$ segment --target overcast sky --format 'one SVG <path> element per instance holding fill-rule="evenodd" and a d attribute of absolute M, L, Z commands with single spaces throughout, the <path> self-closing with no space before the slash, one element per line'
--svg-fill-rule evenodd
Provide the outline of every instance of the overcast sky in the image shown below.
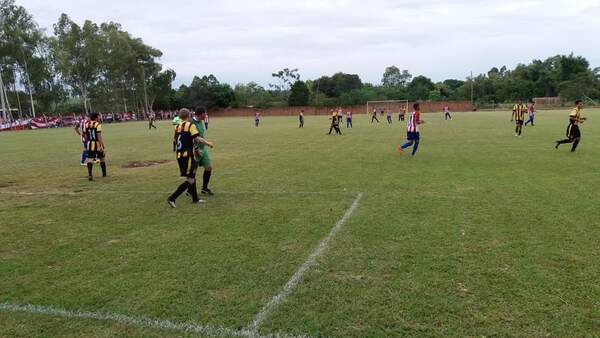
<path fill-rule="evenodd" d="M 359 74 L 365 82 L 379 83 L 385 67 L 391 65 L 430 77 L 435 81 L 451 78 L 464 79 L 471 70 L 475 73 L 487 72 L 491 67 L 506 65 L 511 68 L 517 64 L 561 53 L 573 53 L 587 57 L 593 67 L 600 67 L 600 0 L 547 1 L 513 0 L 496 1 L 476 0 L 443 1 L 435 0 L 359 0 L 319 1 L 275 0 L 262 1 L 244 0 L 93 0 L 16 0 L 33 14 L 40 26 L 52 32 L 52 26 L 63 12 L 79 23 L 88 18 L 95 22 L 117 21 L 128 31 L 164 53 L 161 63 L 177 72 L 177 84 L 189 82 L 194 75 L 214 74 L 220 81 L 232 84 L 253 81 L 266 85 L 271 82 L 271 73 L 286 67 L 299 69 L 303 80 L 340 71 Z"/>

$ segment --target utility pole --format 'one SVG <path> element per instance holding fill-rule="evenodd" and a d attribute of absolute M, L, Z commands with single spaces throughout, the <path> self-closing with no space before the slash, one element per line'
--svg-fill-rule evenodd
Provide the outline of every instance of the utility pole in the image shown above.
<path fill-rule="evenodd" d="M 471 90 L 471 103 L 473 107 L 474 101 L 474 90 L 473 75 L 472 70 L 470 74 Z"/>
<path fill-rule="evenodd" d="M 1 74 L 1 71 L 0 73 L 0 98 L 2 111 L 2 115 L 3 120 L 7 120 L 6 116 L 6 103 L 4 97 L 4 86 Z"/>

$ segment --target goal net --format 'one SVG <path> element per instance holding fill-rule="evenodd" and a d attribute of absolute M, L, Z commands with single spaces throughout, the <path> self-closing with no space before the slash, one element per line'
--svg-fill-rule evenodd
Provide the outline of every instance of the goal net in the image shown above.
<path fill-rule="evenodd" d="M 386 100 L 384 101 L 368 101 L 366 107 L 366 111 L 368 117 L 375 109 L 378 115 L 382 114 L 385 115 L 389 110 L 395 115 L 401 112 L 408 113 L 409 111 L 409 100 Z"/>

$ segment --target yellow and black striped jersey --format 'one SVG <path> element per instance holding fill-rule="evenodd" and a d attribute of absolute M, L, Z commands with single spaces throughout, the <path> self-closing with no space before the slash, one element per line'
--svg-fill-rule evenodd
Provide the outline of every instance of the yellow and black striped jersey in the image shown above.
<path fill-rule="evenodd" d="M 525 116 L 525 114 L 527 111 L 527 107 L 523 104 L 517 104 L 513 106 L 513 112 L 516 120 L 519 121 L 523 121 Z"/>
<path fill-rule="evenodd" d="M 188 121 L 185 121 L 175 127 L 175 137 L 174 135 L 175 149 L 177 154 L 177 158 L 193 156 L 194 139 L 200 135 L 198 130 L 196 126 L 192 123 Z"/>
<path fill-rule="evenodd" d="M 101 149 L 100 139 L 100 135 L 102 132 L 102 124 L 97 121 L 87 121 L 84 126 L 83 131 L 86 139 L 87 145 L 87 151 L 96 151 Z"/>

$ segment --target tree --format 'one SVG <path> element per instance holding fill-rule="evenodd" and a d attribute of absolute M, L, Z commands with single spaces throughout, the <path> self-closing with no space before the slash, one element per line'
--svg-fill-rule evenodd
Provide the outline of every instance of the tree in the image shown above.
<path fill-rule="evenodd" d="M 411 100 L 427 100 L 429 97 L 431 91 L 435 89 L 434 83 L 428 78 L 424 76 L 417 76 L 410 82 L 408 86 L 409 96 Z"/>
<path fill-rule="evenodd" d="M 184 91 L 183 96 L 182 94 L 183 103 L 189 107 L 203 106 L 209 109 L 218 108 L 224 108 L 228 107 L 233 103 L 235 96 L 233 91 L 228 84 L 221 84 L 213 74 L 201 78 L 197 76 L 194 77 L 189 87 L 182 87 Z"/>
<path fill-rule="evenodd" d="M 313 92 L 316 92 L 318 86 L 318 90 L 324 93 L 328 96 L 337 98 L 344 93 L 349 92 L 355 89 L 361 89 L 363 85 L 361 80 L 359 76 L 355 74 L 348 74 L 339 72 L 335 74 L 331 77 L 324 76 L 314 81 L 313 86 Z"/>
<path fill-rule="evenodd" d="M 56 38 L 54 45 L 54 51 L 57 62 L 57 69 L 61 74 L 64 81 L 68 84 L 82 97 L 85 111 L 89 112 L 88 104 L 87 100 L 91 90 L 99 79 L 101 68 L 100 60 L 97 56 L 100 54 L 102 45 L 99 38 L 99 29 L 97 25 L 88 20 L 81 27 L 71 20 L 66 14 L 62 14 L 58 22 L 54 27 Z"/>
<path fill-rule="evenodd" d="M 309 104 L 310 95 L 307 85 L 302 81 L 296 81 L 291 88 L 290 95 L 287 103 L 291 106 L 304 106 Z"/>
<path fill-rule="evenodd" d="M 275 73 L 272 73 L 272 77 L 279 80 L 279 84 L 268 84 L 271 88 L 277 91 L 283 92 L 287 92 L 290 88 L 292 84 L 301 79 L 298 73 L 298 68 L 294 69 L 284 68 L 284 69 Z"/>
<path fill-rule="evenodd" d="M 407 71 L 409 70 L 404 70 L 400 71 L 400 69 L 395 66 L 390 66 L 385 69 L 382 80 L 382 85 L 385 87 L 394 87 L 396 88 L 401 87 L 405 87 L 410 80 L 412 79 L 412 75 Z"/>

